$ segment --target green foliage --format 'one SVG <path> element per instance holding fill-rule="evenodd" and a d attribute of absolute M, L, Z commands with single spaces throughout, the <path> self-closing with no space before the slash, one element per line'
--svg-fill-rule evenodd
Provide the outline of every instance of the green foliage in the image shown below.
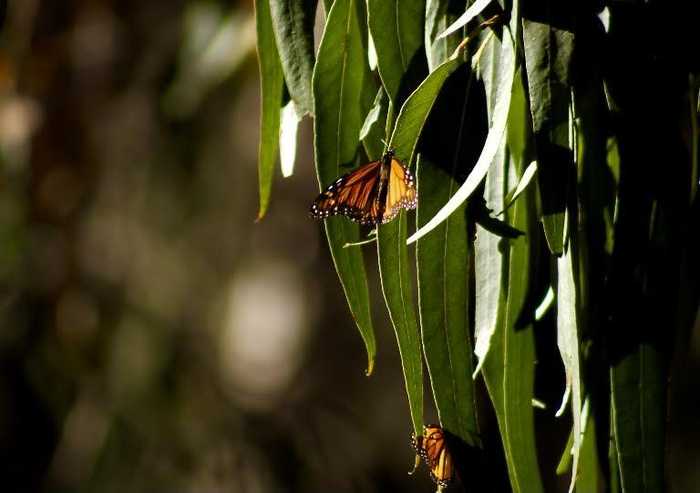
<path fill-rule="evenodd" d="M 313 72 L 314 137 L 319 185 L 324 186 L 366 158 L 379 159 L 385 139 L 403 163 L 417 169 L 419 202 L 412 236 L 412 213 L 402 212 L 393 222 L 378 227 L 376 237 L 382 288 L 399 347 L 414 431 L 419 433 L 423 418 L 423 360 L 426 365 L 440 424 L 468 449 L 483 447 L 474 379 L 483 378 L 497 422 L 512 491 L 538 493 L 555 473 L 555 465 L 544 465 L 537 437 L 533 407 L 538 387 L 560 386 L 561 403 L 547 402 L 547 418 L 571 420 L 571 432 L 556 473 L 570 475 L 569 491 L 592 492 L 602 487 L 626 493 L 663 491 L 666 396 L 666 382 L 673 344 L 685 338 L 698 300 L 698 286 L 689 281 L 679 302 L 682 265 L 697 272 L 697 262 L 686 262 L 692 245 L 686 233 L 695 206 L 698 170 L 697 77 L 691 64 L 664 65 L 668 73 L 657 70 L 653 55 L 624 56 L 642 48 L 628 43 L 643 32 L 637 17 L 650 14 L 643 5 L 606 11 L 611 31 L 596 12 L 546 0 L 507 4 L 450 0 L 334 0 L 328 16 Z M 371 371 L 375 350 L 363 253 L 358 246 L 342 247 L 359 241 L 361 229 L 339 216 L 325 220 L 329 246 L 352 312 L 367 347 Z M 295 30 L 299 16 L 285 20 L 272 10 L 282 70 L 293 100 L 304 109 L 304 69 L 312 58 L 298 41 L 281 46 Z M 263 8 L 258 7 L 259 41 L 264 98 L 281 84 Z M 540 345 L 555 340 L 560 354 L 559 374 L 537 375 Z M 653 103 L 664 129 L 652 129 L 643 111 L 653 82 L 666 91 Z M 279 113 L 263 113 L 263 145 L 276 146 L 272 130 Z M 483 471 L 476 469 L 461 478 L 465 486 L 481 484 Z M 270 5 L 312 9 L 308 4 L 270 0 Z M 413 260 L 417 267 L 418 318 L 414 304 Z M 651 163 L 673 162 L 662 178 Z M 456 447 L 457 469 L 470 468 Z M 261 172 L 261 190 L 269 190 L 269 176 Z M 372 71 L 370 39 L 376 52 L 377 68 Z M 269 168 L 269 158 L 261 150 L 261 170 Z M 498 13 L 496 22 L 478 24 Z M 638 82 L 654 72 L 651 83 Z M 658 328 L 671 326 L 663 338 Z M 415 254 L 406 246 L 416 242 Z"/>

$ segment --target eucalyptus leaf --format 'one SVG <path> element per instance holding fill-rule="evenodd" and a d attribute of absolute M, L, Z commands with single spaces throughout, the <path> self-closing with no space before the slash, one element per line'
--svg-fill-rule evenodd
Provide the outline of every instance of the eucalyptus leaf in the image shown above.
<path fill-rule="evenodd" d="M 314 121 L 314 137 L 316 166 L 320 187 L 326 186 L 355 162 L 358 150 L 359 134 L 366 111 L 363 107 L 363 90 L 366 78 L 370 76 L 365 62 L 364 33 L 360 0 L 336 0 L 328 15 L 313 76 L 313 90 L 316 113 Z M 333 260 L 351 310 L 365 344 L 368 357 L 367 374 L 371 373 L 376 352 L 376 344 L 370 313 L 370 307 L 366 273 L 361 249 L 355 248 L 342 248 L 345 244 L 358 242 L 360 238 L 359 227 L 342 217 L 334 217 L 325 221 L 326 231 Z"/>
<path fill-rule="evenodd" d="M 284 82 L 281 64 L 274 37 L 268 2 L 267 0 L 255 0 L 256 14 L 257 46 L 261 86 L 261 109 L 260 138 L 258 156 L 259 189 L 260 201 L 258 219 L 262 218 L 265 214 L 269 205 L 279 142 L 280 110 L 282 105 Z"/>
<path fill-rule="evenodd" d="M 467 25 L 470 21 L 480 14 L 493 0 L 475 0 L 463 14 L 437 37 L 440 38 L 444 38 L 456 32 Z"/>
<path fill-rule="evenodd" d="M 525 60 L 527 71 L 531 110 L 539 171 L 537 175 L 541 199 L 542 221 L 547 242 L 551 252 L 556 255 L 562 255 L 565 240 L 564 219 L 570 173 L 572 169 L 572 156 L 568 145 L 569 135 L 568 131 L 569 109 L 571 98 L 570 77 L 569 73 L 574 44 L 572 9 L 554 0 L 540 0 L 528 3 L 524 10 L 523 31 Z"/>
<path fill-rule="evenodd" d="M 416 57 L 423 42 L 423 36 L 425 9 L 425 0 L 367 0 L 368 14 L 368 24 L 376 52 L 378 68 L 384 86 L 393 104 L 400 104 L 399 94 L 404 76 L 412 66 L 417 63 Z"/>
<path fill-rule="evenodd" d="M 300 117 L 314 112 L 311 80 L 314 67 L 314 51 L 313 32 L 317 0 L 268 0 L 276 39 L 287 87 Z"/>
<path fill-rule="evenodd" d="M 499 81 L 496 100 L 488 136 L 478 160 L 470 174 L 458 190 L 440 210 L 424 225 L 407 239 L 409 244 L 426 235 L 453 213 L 460 205 L 466 201 L 483 180 L 496 154 L 504 136 L 507 124 L 510 105 L 512 88 L 516 70 L 516 60 L 514 46 L 509 40 L 501 44 L 502 53 L 501 58 L 503 76 Z"/>
<path fill-rule="evenodd" d="M 423 373 L 420 336 L 414 307 L 412 278 L 408 260 L 408 249 L 405 242 L 407 225 L 406 212 L 401 211 L 398 219 L 378 227 L 377 234 L 378 257 L 383 292 L 398 344 L 414 432 L 418 434 L 422 433 L 423 421 Z"/>

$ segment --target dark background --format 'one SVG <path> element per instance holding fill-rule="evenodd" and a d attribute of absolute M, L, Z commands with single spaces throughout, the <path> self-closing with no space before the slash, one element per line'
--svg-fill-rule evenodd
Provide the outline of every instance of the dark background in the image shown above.
<path fill-rule="evenodd" d="M 270 214 L 257 225 L 257 154 L 259 97 L 252 2 L 151 0 L 146 2 L 109 0 L 59 1 L 21 0 L 7 4 L 0 36 L 0 485 L 1 491 L 132 492 L 432 491 L 425 469 L 411 477 L 410 423 L 396 347 L 379 292 L 371 246 L 368 250 L 379 352 L 374 374 L 366 379 L 364 349 L 345 304 L 319 225 L 307 218 L 307 206 L 317 191 L 312 162 L 309 120 L 301 125 L 296 174 L 276 181 Z M 678 492 L 697 491 L 698 471 L 700 341 L 696 335 L 692 345 L 675 361 L 669 437 L 669 480 Z M 557 432 L 540 442 L 546 462 L 559 456 L 565 436 Z M 537 419 L 549 421 L 559 402 L 548 402 L 549 410 Z M 426 420 L 436 420 L 429 408 Z"/>

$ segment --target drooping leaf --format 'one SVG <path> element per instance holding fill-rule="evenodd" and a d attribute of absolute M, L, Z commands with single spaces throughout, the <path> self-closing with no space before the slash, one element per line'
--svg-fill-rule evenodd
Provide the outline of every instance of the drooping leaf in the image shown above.
<path fill-rule="evenodd" d="M 384 86 L 392 102 L 396 105 L 401 103 L 399 96 L 404 76 L 412 68 L 418 69 L 420 62 L 420 56 L 419 49 L 423 42 L 423 34 L 425 10 L 425 0 L 367 0 L 368 12 L 368 24 L 376 52 L 379 72 Z"/>
<path fill-rule="evenodd" d="M 432 72 L 416 90 L 411 94 L 402 107 L 396 122 L 390 143 L 391 147 L 395 148 L 397 155 L 406 163 L 412 162 L 420 134 L 435 101 L 445 81 L 464 61 L 459 56 L 449 59 Z"/>
<path fill-rule="evenodd" d="M 314 65 L 314 51 L 313 32 L 317 0 L 269 0 L 270 11 L 277 45 L 288 90 L 300 117 L 314 112 L 311 82 Z"/>
<path fill-rule="evenodd" d="M 432 72 L 439 65 L 448 59 L 457 47 L 461 40 L 458 36 L 438 39 L 438 35 L 457 19 L 460 14 L 466 9 L 467 0 L 426 0 L 425 37 L 425 47 L 429 70 Z"/>
<path fill-rule="evenodd" d="M 564 242 L 564 216 L 567 199 L 567 184 L 572 168 L 572 158 L 568 143 L 568 124 L 571 95 L 570 82 L 570 64 L 574 46 L 573 22 L 571 6 L 552 0 L 539 0 L 525 3 L 523 26 L 524 49 L 538 165 L 537 175 L 541 198 L 542 220 L 546 239 L 551 252 L 556 255 L 562 254 Z"/>
<path fill-rule="evenodd" d="M 409 244 L 429 233 L 465 202 L 483 180 L 495 156 L 502 141 L 506 129 L 511 98 L 511 94 L 516 68 L 516 60 L 514 47 L 509 37 L 504 35 L 505 42 L 501 44 L 501 68 L 503 75 L 498 82 L 497 96 L 493 112 L 490 116 L 490 126 L 489 133 L 479 158 L 470 174 L 458 190 L 433 218 L 424 225 L 408 239 Z"/>
<path fill-rule="evenodd" d="M 314 126 L 316 168 L 320 186 L 325 186 L 347 170 L 347 166 L 354 164 L 358 149 L 359 134 L 367 108 L 363 108 L 362 90 L 368 73 L 366 62 L 359 0 L 336 0 L 328 15 L 325 29 L 319 49 L 317 61 L 313 76 L 313 92 L 316 111 Z M 376 349 L 374 333 L 370 315 L 369 298 L 366 274 L 361 250 L 357 248 L 343 248 L 344 244 L 357 242 L 359 238 L 359 227 L 342 217 L 335 217 L 325 221 L 330 250 L 351 311 L 365 343 L 368 356 L 368 374 L 372 371 Z"/>
<path fill-rule="evenodd" d="M 475 247 L 476 293 L 476 351 L 480 358 L 481 369 L 494 409 L 501 434 L 512 490 L 517 493 L 538 493 L 543 491 L 535 445 L 533 399 L 535 356 L 532 309 L 529 305 L 531 271 L 537 244 L 532 189 L 527 189 L 505 216 L 507 223 L 526 234 L 515 239 L 503 240 L 478 228 Z M 488 55 L 482 69 L 491 121 L 497 120 L 503 98 L 508 98 L 507 125 L 513 127 L 509 134 L 518 139 L 507 146 L 500 138 L 494 154 L 493 165 L 488 171 L 485 193 L 488 207 L 502 209 L 506 190 L 517 183 L 529 162 L 526 141 L 528 135 L 525 98 L 520 76 L 515 79 L 515 51 L 511 39 L 519 40 L 519 6 L 516 0 L 511 13 L 511 27 L 513 38 L 503 35 L 500 49 Z M 503 79 L 510 79 L 510 83 L 504 86 Z M 495 278 L 485 278 L 486 272 Z M 508 95 L 503 94 L 507 86 Z M 511 108 L 511 87 L 513 99 Z"/>
<path fill-rule="evenodd" d="M 401 212 L 398 218 L 387 224 L 378 227 L 377 234 L 378 259 L 384 297 L 395 332 L 400 353 L 405 383 L 414 431 L 417 434 L 422 432 L 423 420 L 423 375 L 420 337 L 414 307 L 412 278 L 408 260 L 408 249 L 405 242 L 407 225 L 406 212 Z"/>
<path fill-rule="evenodd" d="M 282 105 L 284 81 L 273 32 L 268 0 L 255 0 L 256 14 L 257 45 L 261 87 L 261 108 L 260 139 L 258 157 L 259 189 L 260 201 L 258 219 L 262 218 L 265 214 L 269 204 L 279 143 L 280 111 Z"/>
<path fill-rule="evenodd" d="M 438 35 L 438 38 L 444 38 L 464 27 L 473 19 L 481 13 L 493 0 L 475 0 L 463 14 L 446 29 Z"/>
<path fill-rule="evenodd" d="M 416 244 L 421 332 L 424 352 L 437 411 L 442 427 L 472 447 L 479 444 L 472 373 L 472 347 L 468 315 L 468 290 L 471 252 L 465 205 L 430 235 Z M 417 225 L 427 222 L 457 189 L 469 166 L 477 158 L 480 145 L 479 133 L 485 133 L 485 123 L 475 118 L 474 107 L 481 102 L 471 98 L 473 73 L 463 64 L 447 81 L 432 112 L 423 136 L 423 144 L 417 168 L 419 200 L 417 215 Z M 479 474 L 472 473 L 472 483 Z"/>
<path fill-rule="evenodd" d="M 579 457 L 583 434 L 582 407 L 583 403 L 582 396 L 580 341 L 581 343 L 579 320 L 577 302 L 578 304 L 576 276 L 574 263 L 576 256 L 574 245 L 569 244 L 557 261 L 558 278 L 557 293 L 557 342 L 566 373 L 566 392 L 560 410 L 566 405 L 566 400 L 570 401 L 573 421 L 573 442 L 570 451 L 573 457 L 572 466 L 572 480 L 568 491 L 572 492 L 576 481 Z"/>

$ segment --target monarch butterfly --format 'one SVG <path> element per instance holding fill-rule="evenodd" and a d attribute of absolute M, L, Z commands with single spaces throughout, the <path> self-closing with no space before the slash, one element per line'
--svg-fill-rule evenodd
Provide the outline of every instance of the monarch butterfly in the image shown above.
<path fill-rule="evenodd" d="M 416 462 L 416 467 L 422 457 L 430 469 L 430 476 L 437 484 L 441 488 L 447 487 L 453 478 L 454 472 L 454 468 L 453 459 L 446 444 L 444 432 L 440 426 L 436 425 L 425 425 L 423 431 L 423 435 L 418 437 L 412 436 L 412 444 L 417 453 Z"/>
<path fill-rule="evenodd" d="M 390 221 L 403 209 L 414 209 L 417 204 L 417 195 L 414 178 L 408 168 L 395 158 L 394 149 L 389 149 L 380 160 L 368 163 L 355 170 L 340 177 L 323 191 L 314 201 L 310 209 L 310 216 L 316 219 L 323 219 L 338 214 L 343 215 L 354 221 L 364 225 L 384 224 Z"/>

